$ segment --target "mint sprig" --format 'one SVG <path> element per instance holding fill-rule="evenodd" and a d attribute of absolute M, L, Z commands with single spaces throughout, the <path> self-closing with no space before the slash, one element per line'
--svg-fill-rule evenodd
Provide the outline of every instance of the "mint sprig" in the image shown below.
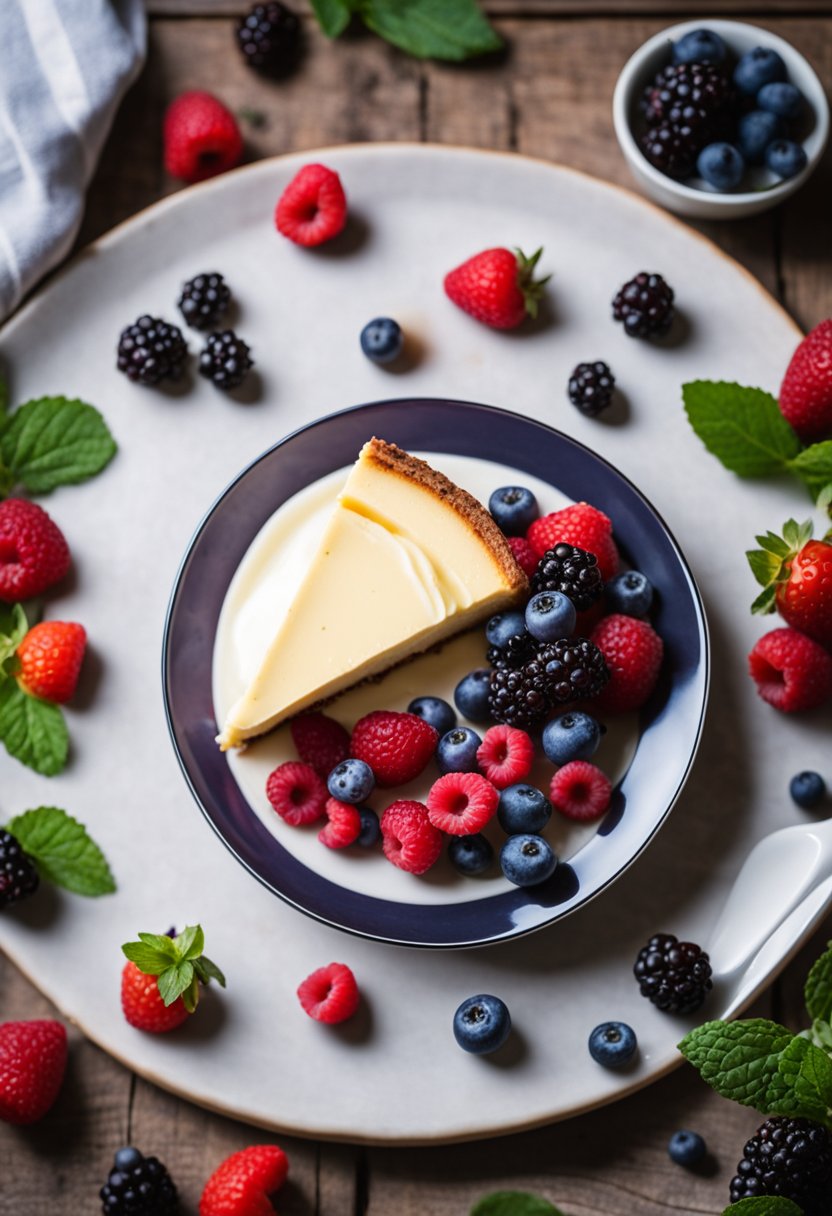
<path fill-rule="evenodd" d="M 158 989 L 165 1005 L 170 1006 L 181 996 L 188 1011 L 193 1012 L 198 1004 L 201 984 L 206 985 L 213 979 L 225 988 L 225 977 L 218 967 L 204 955 L 204 934 L 200 925 L 188 926 L 175 938 L 139 932 L 138 941 L 125 943 L 122 947 L 123 954 L 145 974 L 157 977 Z"/>
<path fill-rule="evenodd" d="M 458 61 L 499 50 L 503 43 L 475 0 L 312 0 L 312 7 L 324 33 L 334 39 L 345 30 L 353 15 L 358 16 L 368 28 L 404 52 L 416 57 Z"/>
<path fill-rule="evenodd" d="M 805 1005 L 810 1017 L 828 1024 L 832 1021 L 832 942 L 812 966 L 807 977 L 804 990 Z"/>
<path fill-rule="evenodd" d="M 104 854 L 83 825 L 62 809 L 51 806 L 43 806 L 27 811 L 12 819 L 5 827 L 34 862 L 41 878 L 77 894 L 88 897 L 98 897 L 115 891 L 116 884 Z"/>
<path fill-rule="evenodd" d="M 62 485 L 76 484 L 90 478 L 102 470 L 115 454 L 116 445 L 99 411 L 83 401 L 56 396 L 31 400 L 3 418 L 0 433 L 0 478 L 11 487 L 19 485 L 35 495 L 47 493 Z"/>
<path fill-rule="evenodd" d="M 531 1193 L 516 1191 L 498 1191 L 485 1196 L 475 1203 L 470 1211 L 470 1216 L 563 1216 L 560 1210 L 543 1197 Z"/>
<path fill-rule="evenodd" d="M 69 737 L 62 711 L 58 705 L 39 699 L 24 692 L 12 676 L 0 679 L 0 737 L 8 753 L 41 775 L 53 776 L 64 770 L 69 749 Z"/>
<path fill-rule="evenodd" d="M 0 605 L 0 678 L 8 674 L 11 666 L 9 661 L 14 655 L 18 647 L 28 631 L 29 625 L 24 611 L 21 604 Z"/>
<path fill-rule="evenodd" d="M 756 1196 L 743 1199 L 732 1204 L 723 1211 L 722 1216 L 804 1216 L 803 1209 L 790 1199 L 779 1196 Z"/>

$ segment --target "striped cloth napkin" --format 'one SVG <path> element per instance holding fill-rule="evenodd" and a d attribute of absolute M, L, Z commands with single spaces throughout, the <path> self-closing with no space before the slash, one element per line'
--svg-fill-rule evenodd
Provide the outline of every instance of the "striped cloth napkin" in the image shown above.
<path fill-rule="evenodd" d="M 119 102 L 141 68 L 147 42 L 142 0 L 0 0 L 0 43 L 3 52 L 0 73 L 0 321 L 9 314 L 38 279 L 68 253 L 81 222 L 85 194 Z"/>

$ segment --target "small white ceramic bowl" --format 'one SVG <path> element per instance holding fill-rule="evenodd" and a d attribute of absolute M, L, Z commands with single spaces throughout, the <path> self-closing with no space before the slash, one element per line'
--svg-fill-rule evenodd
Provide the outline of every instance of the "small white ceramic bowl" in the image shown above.
<path fill-rule="evenodd" d="M 631 170 L 640 185 L 653 199 L 673 212 L 692 218 L 741 218 L 761 212 L 779 203 L 800 189 L 820 161 L 828 138 L 830 121 L 829 106 L 821 83 L 808 61 L 788 42 L 762 28 L 744 23 L 725 20 L 698 19 L 667 28 L 646 41 L 629 59 L 618 78 L 613 99 L 613 118 L 616 136 Z M 650 164 L 639 148 L 634 133 L 638 128 L 638 103 L 644 88 L 671 58 L 671 43 L 699 28 L 708 28 L 720 35 L 737 57 L 760 45 L 777 51 L 786 63 L 789 80 L 804 94 L 814 114 L 814 125 L 802 143 L 807 155 L 807 166 L 792 179 L 781 180 L 764 168 L 749 170 L 752 190 L 719 193 L 697 178 L 684 183 L 672 179 Z"/>

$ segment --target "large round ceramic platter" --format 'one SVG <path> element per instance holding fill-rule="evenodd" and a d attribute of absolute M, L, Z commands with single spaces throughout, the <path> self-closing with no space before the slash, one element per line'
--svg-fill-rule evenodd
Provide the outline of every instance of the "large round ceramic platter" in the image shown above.
<path fill-rule="evenodd" d="M 743 554 L 756 533 L 806 509 L 796 487 L 738 481 L 709 456 L 687 427 L 679 385 L 696 377 L 727 378 L 775 390 L 798 335 L 786 316 L 747 274 L 690 231 L 633 196 L 560 168 L 517 158 L 448 149 L 394 146 L 329 150 L 262 163 L 184 193 L 150 210 L 99 243 L 59 276 L 5 328 L 0 344 L 16 400 L 57 392 L 90 400 L 103 411 L 121 447 L 112 465 L 93 483 L 56 492 L 47 503 L 73 548 L 76 575 L 47 613 L 85 623 L 92 647 L 79 702 L 68 714 L 74 753 L 65 774 L 49 781 L 0 756 L 4 815 L 46 802 L 60 805 L 87 823 L 111 859 L 120 890 L 100 902 L 44 893 L 1 920 L 0 939 L 11 958 L 97 1042 L 142 1074 L 188 1098 L 271 1128 L 353 1141 L 442 1142 L 527 1127 L 611 1101 L 671 1068 L 689 1019 L 665 1017 L 640 997 L 630 970 L 638 949 L 652 933 L 667 930 L 706 944 L 752 844 L 775 828 L 802 821 L 785 792 L 791 770 L 824 767 L 829 717 L 790 721 L 760 702 L 746 673 L 745 654 L 768 625 L 746 610 L 754 591 Z M 201 815 L 179 767 L 166 725 L 160 667 L 166 608 L 183 556 L 205 512 L 239 472 L 294 429 L 348 406 L 402 396 L 479 401 L 554 426 L 604 457 L 647 497 L 675 537 L 704 596 L 713 656 L 711 693 L 702 743 L 682 795 L 656 838 L 621 878 L 570 916 L 517 940 L 466 950 L 415 950 L 345 934 L 291 908 L 243 869 Z M 144 311 L 173 319 L 181 281 L 213 268 L 225 273 L 239 303 L 235 327 L 254 347 L 259 389 L 231 400 L 203 381 L 168 394 L 132 385 L 113 368 L 118 331 Z M 227 972 L 228 991 L 209 992 L 195 1018 L 169 1036 L 145 1036 L 124 1022 L 118 1001 L 119 946 L 137 933 L 200 921 L 210 955 Z M 490 245 L 544 246 L 542 267 L 554 272 L 541 322 L 511 335 L 491 332 L 452 307 L 442 294 L 442 274 L 467 256 Z M 343 240 L 314 253 L 289 245 L 272 230 L 273 202 L 297 169 L 312 158 L 340 171 L 356 218 Z M 631 340 L 610 320 L 610 301 L 618 286 L 642 268 L 662 272 L 678 292 L 677 341 L 655 346 Z M 305 1016 L 294 991 L 310 970 L 334 959 L 352 966 L 365 999 L 357 1019 L 334 1031 Z M 464 996 L 493 991 L 509 1004 L 515 1029 L 510 1045 L 493 1061 L 461 1053 L 451 1036 L 452 1013 Z M 566 400 L 565 383 L 575 362 L 599 358 L 611 363 L 628 404 L 608 423 L 583 418 Z M 359 351 L 358 333 L 369 317 L 392 314 L 418 342 L 421 356 L 401 378 L 369 364 Z M 781 964 L 805 924 L 717 985 L 702 1015 L 716 1017 L 752 997 Z M 622 1077 L 598 1068 L 585 1050 L 589 1031 L 608 1017 L 629 1021 L 641 1041 L 637 1065 Z M 508 468 L 524 468 L 523 449 L 498 456 Z M 422 445 L 441 456 L 441 435 Z"/>

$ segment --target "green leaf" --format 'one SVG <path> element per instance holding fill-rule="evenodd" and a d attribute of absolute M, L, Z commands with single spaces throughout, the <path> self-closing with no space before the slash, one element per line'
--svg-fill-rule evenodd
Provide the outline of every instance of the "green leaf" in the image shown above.
<path fill-rule="evenodd" d="M 503 43 L 474 0 L 357 0 L 355 7 L 368 27 L 383 38 L 407 53 L 417 57 L 461 61 L 474 56 L 499 50 Z"/>
<path fill-rule="evenodd" d="M 4 376 L 0 373 L 0 426 L 2 426 L 9 407 L 9 394 L 7 381 Z"/>
<path fill-rule="evenodd" d="M 351 6 L 343 0 L 311 0 L 313 10 L 324 34 L 333 39 L 339 36 L 349 23 L 351 16 Z"/>
<path fill-rule="evenodd" d="M 183 991 L 182 996 L 183 1002 L 189 1013 L 193 1013 L 196 1009 L 198 1004 L 200 995 L 199 980 L 194 969 L 194 971 L 190 985 Z"/>
<path fill-rule="evenodd" d="M 184 931 L 175 938 L 175 946 L 180 958 L 191 960 L 199 957 L 204 949 L 204 934 L 200 925 L 186 926 Z"/>
<path fill-rule="evenodd" d="M 170 1006 L 190 987 L 194 979 L 194 972 L 193 965 L 188 961 L 184 961 L 168 967 L 158 976 L 158 986 L 160 995 L 165 1005 Z"/>
<path fill-rule="evenodd" d="M 820 1020 L 828 1023 L 832 1021 L 832 942 L 829 942 L 826 950 L 816 961 L 810 970 L 805 983 L 804 994 L 806 1009 L 813 1020 Z"/>
<path fill-rule="evenodd" d="M 69 746 L 68 732 L 60 707 L 24 693 L 15 680 L 7 677 L 0 682 L 0 735 L 8 753 L 42 775 L 52 776 L 62 771 L 66 763 Z"/>
<path fill-rule="evenodd" d="M 814 1019 L 810 1029 L 801 1033 L 808 1038 L 818 1047 L 832 1057 L 832 1026 L 828 1021 L 821 1019 Z"/>
<path fill-rule="evenodd" d="M 179 961 L 180 956 L 173 938 L 167 935 L 161 935 L 139 932 L 138 935 L 140 942 L 161 954 L 168 960 L 168 963 Z"/>
<path fill-rule="evenodd" d="M 122 945 L 122 951 L 127 958 L 134 963 L 144 974 L 157 976 L 172 966 L 170 956 L 142 942 L 130 942 Z"/>
<path fill-rule="evenodd" d="M 722 381 L 695 381 L 683 385 L 682 391 L 686 412 L 692 427 L 707 449 L 721 461 L 725 467 L 743 477 L 765 476 L 787 469 L 802 447 L 796 433 L 782 416 L 775 398 L 762 390 Z"/>
<path fill-rule="evenodd" d="M 817 496 L 816 503 L 817 508 L 822 511 L 826 511 L 832 519 L 832 481 L 822 487 Z"/>
<path fill-rule="evenodd" d="M 5 827 L 16 838 L 25 852 L 33 858 L 41 876 L 49 882 L 83 896 L 96 897 L 116 891 L 116 885 L 104 854 L 88 833 L 85 827 L 62 809 L 50 806 L 43 806 L 25 812 L 11 820 Z"/>
<path fill-rule="evenodd" d="M 817 497 L 832 480 L 832 440 L 826 440 L 807 447 L 788 462 L 788 468 L 799 477 L 813 493 L 813 498 Z"/>
<path fill-rule="evenodd" d="M 226 980 L 223 972 L 205 955 L 193 960 L 194 968 L 200 980 L 203 984 L 208 984 L 212 979 L 219 983 L 221 987 L 226 988 Z"/>
<path fill-rule="evenodd" d="M 24 610 L 19 603 L 12 606 L 0 605 L 0 667 L 12 656 L 28 631 L 29 626 Z"/>
<path fill-rule="evenodd" d="M 746 556 L 756 581 L 765 588 L 776 579 L 782 567 L 782 561 L 772 553 L 760 549 L 746 551 Z"/>
<path fill-rule="evenodd" d="M 547 1200 L 540 1196 L 525 1192 L 515 1191 L 499 1191 L 488 1194 L 475 1203 L 470 1211 L 470 1216 L 562 1216 L 561 1212 Z"/>
<path fill-rule="evenodd" d="M 79 483 L 99 473 L 115 454 L 116 445 L 100 413 L 92 406 L 79 400 L 56 397 L 30 401 L 19 407 L 11 416 L 0 436 L 0 457 L 17 482 L 33 493 L 46 493 L 61 485 Z"/>
<path fill-rule="evenodd" d="M 803 1209 L 790 1199 L 779 1196 L 758 1196 L 744 1199 L 732 1204 L 723 1211 L 722 1216 L 804 1216 Z"/>

